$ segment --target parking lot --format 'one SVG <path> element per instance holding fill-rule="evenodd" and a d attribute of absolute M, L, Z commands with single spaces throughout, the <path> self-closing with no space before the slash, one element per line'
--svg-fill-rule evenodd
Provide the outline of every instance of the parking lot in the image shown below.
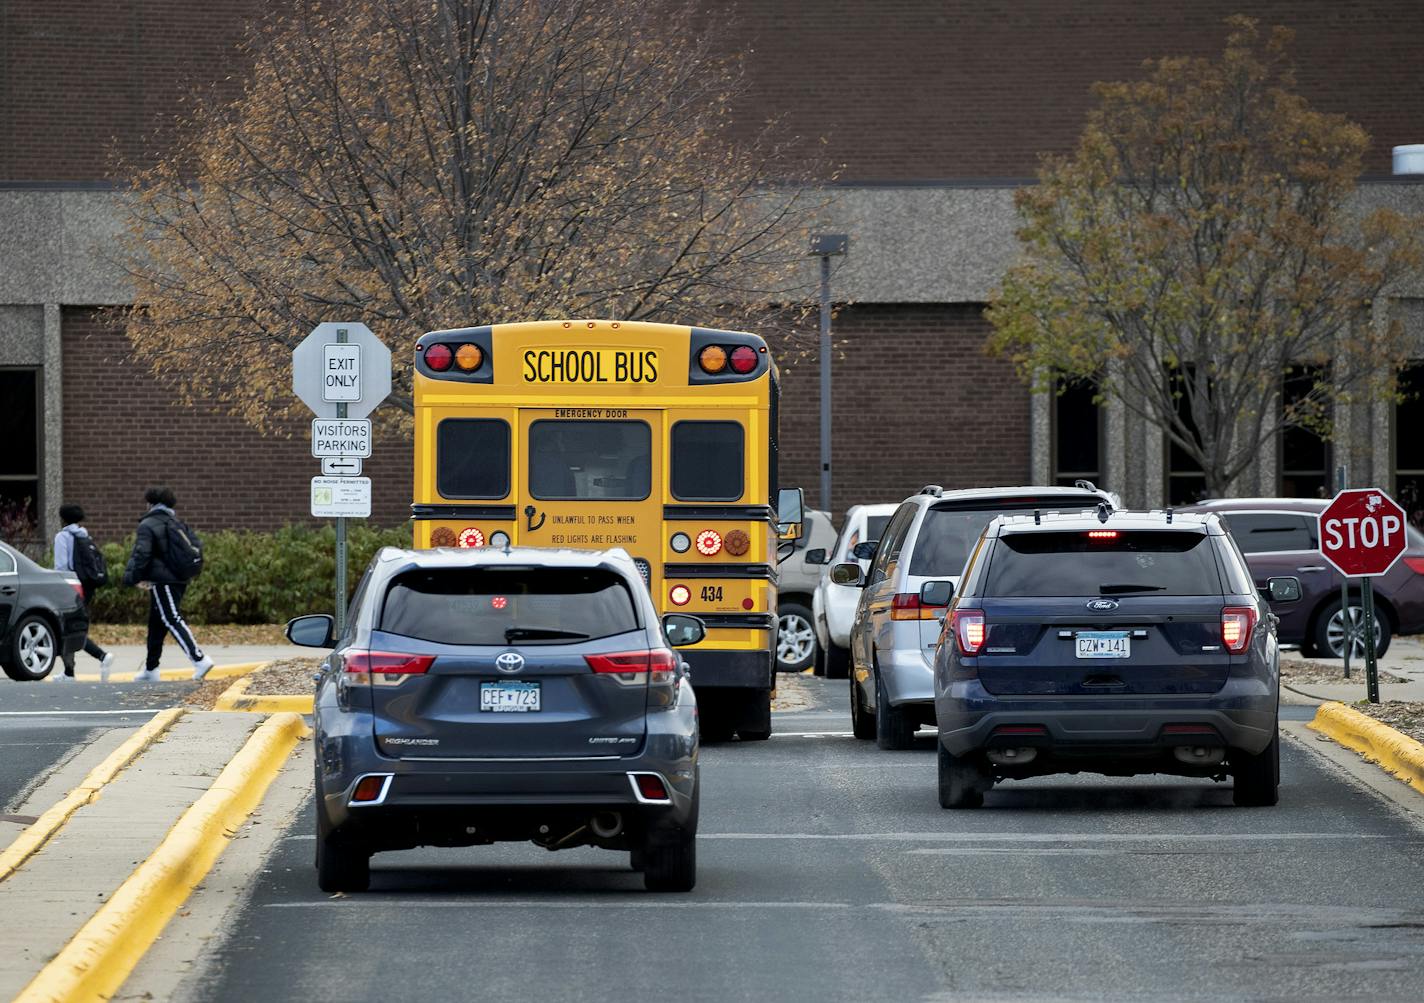
<path fill-rule="evenodd" d="M 1424 973 L 1424 915 L 1416 893 L 1424 878 L 1424 834 L 1415 794 L 1301 727 L 1310 707 L 1283 707 L 1282 798 L 1276 809 L 1233 809 L 1229 786 L 1191 779 L 1064 777 L 1001 784 L 979 812 L 942 812 L 935 802 L 933 737 L 923 733 L 910 751 L 886 752 L 851 738 L 843 683 L 799 676 L 782 684 L 772 741 L 706 746 L 699 886 L 687 896 L 649 896 L 621 855 L 586 848 L 552 854 L 526 843 L 377 855 L 369 893 L 327 896 L 314 886 L 309 749 L 299 746 L 250 823 L 128 980 L 120 998 L 248 999 L 602 999 L 616 985 L 621 996 L 699 999 L 1065 999 L 1412 998 Z"/>

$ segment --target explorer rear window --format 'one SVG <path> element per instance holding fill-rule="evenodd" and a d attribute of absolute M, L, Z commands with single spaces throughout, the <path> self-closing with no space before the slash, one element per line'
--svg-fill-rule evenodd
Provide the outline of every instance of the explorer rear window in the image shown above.
<path fill-rule="evenodd" d="M 601 569 L 552 568 L 502 569 L 437 569 L 410 571 L 396 577 L 388 587 L 379 623 L 380 630 L 439 643 L 479 645 L 566 643 L 615 635 L 639 628 L 633 597 L 620 574 Z"/>
<path fill-rule="evenodd" d="M 1200 596 L 1224 594 L 1210 542 L 1204 534 L 1181 531 L 1122 531 L 1113 536 L 1093 535 L 1116 532 L 1107 529 L 1009 534 L 1001 537 L 992 553 L 983 595 L 994 597 L 1079 597 L 1138 595 Z"/>

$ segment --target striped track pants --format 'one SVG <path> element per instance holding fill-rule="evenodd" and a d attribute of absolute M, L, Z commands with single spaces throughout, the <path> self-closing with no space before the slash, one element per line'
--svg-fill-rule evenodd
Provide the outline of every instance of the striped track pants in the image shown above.
<path fill-rule="evenodd" d="M 181 614 L 180 604 L 186 588 L 186 583 L 173 584 L 155 584 L 150 590 L 150 607 L 147 634 L 147 654 L 146 669 L 156 669 L 159 664 L 166 635 L 171 633 L 187 657 L 196 665 L 204 656 Z"/>

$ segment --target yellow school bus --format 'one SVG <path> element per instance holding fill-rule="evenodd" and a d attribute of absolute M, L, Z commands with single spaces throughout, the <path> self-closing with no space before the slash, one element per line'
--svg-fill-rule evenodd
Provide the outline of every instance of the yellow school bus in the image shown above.
<path fill-rule="evenodd" d="M 777 369 L 764 340 L 755 334 L 640 322 L 561 319 L 430 332 L 417 341 L 414 383 L 415 430 L 414 543 L 419 548 L 517 545 L 585 549 L 623 548 L 632 555 L 661 611 L 692 613 L 707 623 L 706 639 L 682 651 L 690 666 L 705 735 L 756 740 L 770 736 L 777 608 Z M 799 522 L 798 510 L 780 517 Z"/>

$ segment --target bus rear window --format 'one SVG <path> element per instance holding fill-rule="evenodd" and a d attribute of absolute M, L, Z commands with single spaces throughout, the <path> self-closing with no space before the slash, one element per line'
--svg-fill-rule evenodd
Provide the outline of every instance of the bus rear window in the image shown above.
<path fill-rule="evenodd" d="M 456 499 L 494 499 L 506 497 L 509 493 L 510 449 L 510 431 L 508 423 L 499 419 L 463 419 L 449 418 L 440 422 L 437 428 L 436 468 L 437 474 L 437 490 L 442 497 Z"/>
<path fill-rule="evenodd" d="M 527 569 L 436 569 L 408 572 L 397 577 L 387 589 L 379 630 L 444 644 L 494 645 L 541 643 L 568 643 L 589 638 L 606 637 L 639 629 L 634 600 L 620 575 L 604 569 L 531 568 Z"/>
<path fill-rule="evenodd" d="M 744 492 L 745 436 L 743 426 L 736 422 L 714 421 L 680 421 L 673 426 L 671 434 L 671 492 L 674 497 L 683 501 L 738 501 Z"/>
<path fill-rule="evenodd" d="M 535 498 L 545 500 L 643 500 L 651 494 L 652 462 L 651 433 L 648 423 L 637 421 L 539 420 L 530 425 L 528 462 L 530 492 Z"/>

